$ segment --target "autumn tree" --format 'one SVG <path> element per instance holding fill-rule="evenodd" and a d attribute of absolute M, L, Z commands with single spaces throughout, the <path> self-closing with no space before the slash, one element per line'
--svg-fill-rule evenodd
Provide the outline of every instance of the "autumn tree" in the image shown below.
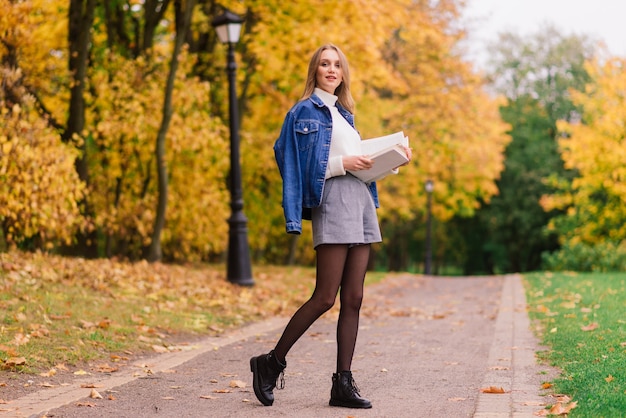
<path fill-rule="evenodd" d="M 626 59 L 614 57 L 604 62 L 597 60 L 588 62 L 585 68 L 593 79 L 586 86 L 572 93 L 573 103 L 581 108 L 581 119 L 559 121 L 558 128 L 562 134 L 558 142 L 566 168 L 573 170 L 578 174 L 572 183 L 553 175 L 552 183 L 556 189 L 555 193 L 545 195 L 540 203 L 547 210 L 560 209 L 562 214 L 550 220 L 550 229 L 557 233 L 562 243 L 570 248 L 580 244 L 590 247 L 604 247 L 606 251 L 598 261 L 598 265 L 587 268 L 600 270 L 602 263 L 610 263 L 626 239 L 626 168 L 624 164 L 626 160 L 626 129 L 624 125 L 626 118 L 626 99 L 623 94 L 626 89 Z"/>
<path fill-rule="evenodd" d="M 594 46 L 589 38 L 577 35 L 565 36 L 552 27 L 546 27 L 529 37 L 510 33 L 502 33 L 499 40 L 490 47 L 491 79 L 495 90 L 506 97 L 507 102 L 501 109 L 502 119 L 511 125 L 510 135 L 513 139 L 506 150 L 505 170 L 497 183 L 500 193 L 479 214 L 477 219 L 467 222 L 475 226 L 465 225 L 467 246 L 475 249 L 475 254 L 466 262 L 466 273 L 493 272 L 514 272 L 535 270 L 541 267 L 541 253 L 555 249 L 558 245 L 555 234 L 546 232 L 546 227 L 556 212 L 545 212 L 539 203 L 541 196 L 553 189 L 545 181 L 550 175 L 558 174 L 565 178 L 572 178 L 564 167 L 558 151 L 556 139 L 556 124 L 559 119 L 570 120 L 580 114 L 580 106 L 572 102 L 570 88 L 581 88 L 589 79 L 583 63 L 593 52 Z"/>
<path fill-rule="evenodd" d="M 77 176 L 74 165 L 79 156 L 72 146 L 63 143 L 57 131 L 59 114 L 52 111 L 54 107 L 51 102 L 45 100 L 47 90 L 40 88 L 43 84 L 49 89 L 54 89 L 53 83 L 48 80 L 47 86 L 41 78 L 47 67 L 60 63 L 59 59 L 42 51 L 41 46 L 49 48 L 58 47 L 57 26 L 48 24 L 54 18 L 56 9 L 45 2 L 16 2 L 0 0 L 0 71 L 2 82 L 0 90 L 0 221 L 1 241 L 27 249 L 50 248 L 56 245 L 71 243 L 74 235 L 83 224 L 77 203 L 83 196 L 84 185 Z M 36 41 L 47 30 L 51 30 L 49 41 L 39 45 Z M 59 70 L 59 78 L 63 80 L 63 71 Z"/>

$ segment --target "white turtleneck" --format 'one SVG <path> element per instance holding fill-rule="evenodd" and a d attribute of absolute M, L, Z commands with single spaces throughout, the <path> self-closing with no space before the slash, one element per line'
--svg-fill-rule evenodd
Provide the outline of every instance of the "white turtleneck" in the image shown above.
<path fill-rule="evenodd" d="M 361 155 L 361 139 L 359 134 L 339 112 L 335 105 L 338 97 L 327 92 L 319 88 L 315 88 L 314 92 L 324 103 L 331 110 L 332 122 L 332 132 L 328 163 L 325 178 L 327 179 L 331 177 L 345 175 L 346 171 L 343 165 L 343 156 L 354 155 Z"/>

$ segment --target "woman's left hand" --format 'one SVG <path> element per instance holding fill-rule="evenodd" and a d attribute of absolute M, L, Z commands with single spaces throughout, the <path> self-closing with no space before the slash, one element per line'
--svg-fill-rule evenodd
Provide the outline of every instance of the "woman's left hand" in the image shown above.
<path fill-rule="evenodd" d="M 412 150 L 410 147 L 404 146 L 403 145 L 404 150 L 409 161 L 408 161 L 400 166 L 403 166 L 408 165 L 412 158 Z"/>

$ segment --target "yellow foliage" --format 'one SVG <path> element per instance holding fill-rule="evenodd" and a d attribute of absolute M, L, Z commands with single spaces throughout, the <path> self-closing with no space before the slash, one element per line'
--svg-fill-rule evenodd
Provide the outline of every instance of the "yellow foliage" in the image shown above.
<path fill-rule="evenodd" d="M 364 138 L 402 130 L 411 138 L 415 160 L 397 175 L 380 182 L 381 219 L 419 220 L 425 213 L 424 180 L 435 179 L 434 214 L 443 221 L 456 214 L 471 215 L 481 200 L 486 201 L 497 192 L 495 182 L 502 168 L 503 151 L 508 140 L 494 100 L 482 91 L 482 82 L 454 51 L 463 34 L 457 27 L 462 1 L 368 0 L 315 0 L 292 2 L 273 0 L 228 0 L 223 5 L 247 17 L 238 51 L 237 84 L 242 98 L 241 154 L 244 197 L 251 247 L 271 258 L 283 254 L 293 238 L 284 234 L 280 177 L 274 161 L 272 148 L 285 114 L 301 95 L 310 56 L 317 47 L 329 41 L 341 47 L 351 63 L 352 91 L 357 103 L 356 123 Z M 94 214 L 94 224 L 106 238 L 107 252 L 124 248 L 125 254 L 137 256 L 150 240 L 156 208 L 157 194 L 154 148 L 162 110 L 174 22 L 171 8 L 158 28 L 153 49 L 137 59 L 123 58 L 107 50 L 106 22 L 96 13 L 86 90 L 87 111 L 84 138 L 89 172 L 88 201 Z M 220 45 L 203 64 L 212 86 L 193 77 L 198 51 L 182 54 L 174 94 L 174 113 L 167 136 L 166 155 L 170 184 L 163 244 L 166 259 L 194 259 L 222 253 L 226 245 L 229 210 L 227 178 L 229 168 L 228 129 L 212 112 L 227 109 L 226 87 L 218 84 L 224 80 L 225 48 Z M 0 37 L 11 40 L 0 45 L 4 57 L 6 46 L 15 46 L 24 79 L 54 118 L 62 123 L 67 119 L 69 80 L 67 72 L 67 5 L 59 6 L 47 0 L 0 1 L 0 10 L 9 11 L 0 17 Z M 212 30 L 207 9 L 197 7 L 193 18 L 192 44 Z M 310 258 L 310 235 L 306 230 L 299 240 L 297 252 Z"/>
<path fill-rule="evenodd" d="M 590 243 L 601 242 L 605 240 L 618 241 L 626 239 L 626 169 L 624 163 L 626 159 L 626 71 L 626 58 L 613 58 L 604 63 L 594 62 L 587 63 L 586 67 L 593 81 L 587 85 L 586 90 L 572 92 L 573 102 L 583 108 L 582 121 L 573 122 L 559 121 L 558 128 L 564 134 L 559 143 L 566 168 L 576 170 L 578 176 L 569 187 L 561 187 L 561 192 L 543 199 L 544 208 L 569 208 L 566 217 L 570 218 L 575 226 L 565 234 L 567 239 L 576 237 L 580 241 Z"/>
<path fill-rule="evenodd" d="M 251 244 L 261 249 L 271 244 L 286 247 L 280 199 L 280 178 L 274 162 L 272 147 L 285 114 L 301 95 L 311 54 L 320 45 L 331 41 L 346 53 L 350 64 L 353 94 L 357 103 L 356 124 L 364 139 L 402 129 L 410 138 L 415 161 L 400 170 L 400 175 L 388 177 L 379 183 L 381 220 L 398 216 L 403 220 L 424 217 L 426 197 L 423 184 L 428 177 L 435 180 L 434 214 L 443 221 L 457 213 L 471 215 L 478 205 L 478 199 L 488 201 L 497 191 L 495 182 L 503 168 L 503 151 L 510 139 L 505 133 L 507 126 L 501 122 L 498 110 L 499 103 L 483 92 L 483 82 L 461 58 L 452 51 L 463 34 L 454 30 L 460 11 L 457 1 L 443 1 L 434 6 L 425 1 L 325 1 L 322 8 L 318 2 L 264 1 L 248 2 L 254 20 L 243 40 L 246 44 L 246 53 L 254 57 L 254 81 L 248 88 L 247 111 L 243 117 L 242 151 L 246 212 L 251 220 Z M 300 246 L 310 245 L 310 237 L 305 232 L 300 239 Z"/>
<path fill-rule="evenodd" d="M 149 244 L 155 215 L 157 196 L 154 147 L 162 116 L 163 88 L 168 69 L 166 59 L 155 51 L 150 59 L 129 60 L 113 54 L 91 75 L 95 96 L 89 125 L 93 126 L 90 173 L 94 176 L 90 188 L 92 203 L 96 209 L 96 225 L 114 240 L 130 243 L 137 249 Z M 167 136 L 166 155 L 170 179 L 167 221 L 163 236 L 163 247 L 167 257 L 175 259 L 192 259 L 224 250 L 228 199 L 225 179 L 228 161 L 227 136 L 223 126 L 211 117 L 206 106 L 210 85 L 193 78 L 186 77 L 194 60 L 186 54 L 180 56 L 181 65 L 176 82 L 173 103 L 175 110 Z"/>
<path fill-rule="evenodd" d="M 82 197 L 84 186 L 79 180 L 73 164 L 78 154 L 73 148 L 62 143 L 60 137 L 32 108 L 32 100 L 23 99 L 25 107 L 15 104 L 8 110 L 4 98 L 0 96 L 0 219 L 7 242 L 12 243 L 34 238 L 44 245 L 56 242 L 69 243 L 77 229 L 83 223 L 77 203 Z"/>

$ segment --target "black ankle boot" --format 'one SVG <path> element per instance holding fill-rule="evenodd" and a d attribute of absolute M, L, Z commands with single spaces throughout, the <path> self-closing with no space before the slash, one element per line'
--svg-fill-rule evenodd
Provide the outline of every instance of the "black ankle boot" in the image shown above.
<path fill-rule="evenodd" d="M 274 399 L 273 390 L 276 386 L 279 376 L 281 377 L 279 389 L 284 388 L 284 381 L 283 372 L 286 367 L 286 363 L 282 365 L 275 356 L 273 350 L 270 353 L 251 358 L 250 361 L 251 370 L 253 374 L 253 386 L 255 394 L 260 402 L 266 406 L 272 406 Z"/>
<path fill-rule="evenodd" d="M 345 371 L 333 374 L 332 381 L 331 397 L 329 403 L 330 406 L 337 406 L 351 408 L 358 408 L 367 409 L 372 407 L 371 402 L 368 400 L 360 396 L 358 387 L 354 381 L 351 371 Z"/>

